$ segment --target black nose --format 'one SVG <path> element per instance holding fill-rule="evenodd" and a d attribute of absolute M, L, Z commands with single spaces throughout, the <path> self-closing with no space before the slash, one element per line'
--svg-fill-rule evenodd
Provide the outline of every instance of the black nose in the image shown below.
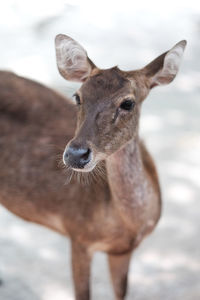
<path fill-rule="evenodd" d="M 70 166 L 73 168 L 79 168 L 81 169 L 90 161 L 91 157 L 91 150 L 88 148 L 79 148 L 70 146 L 66 148 L 63 157 L 63 161 L 64 159 L 65 164 Z"/>

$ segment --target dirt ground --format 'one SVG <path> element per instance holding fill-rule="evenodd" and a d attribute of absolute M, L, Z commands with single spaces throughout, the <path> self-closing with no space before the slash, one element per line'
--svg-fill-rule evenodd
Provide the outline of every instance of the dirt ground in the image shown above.
<path fill-rule="evenodd" d="M 141 133 L 155 159 L 160 176 L 163 198 L 163 210 L 161 220 L 155 231 L 144 241 L 133 255 L 129 277 L 129 290 L 127 300 L 200 300 L 200 207 L 199 203 L 200 185 L 200 21 L 200 9 L 192 5 L 188 6 L 173 6 L 173 12 L 167 7 L 158 6 L 154 11 L 150 5 L 145 9 L 138 4 L 131 12 L 130 6 L 114 8 L 103 1 L 104 11 L 101 6 L 91 8 L 92 14 L 88 12 L 88 0 L 82 8 L 69 1 L 63 6 L 60 0 L 46 11 L 44 3 L 37 12 L 37 7 L 24 1 L 7 1 L 0 13 L 0 34 L 1 38 L 0 61 L 0 69 L 12 69 L 20 74 L 39 80 L 70 96 L 78 85 L 63 81 L 56 69 L 53 39 L 57 33 L 65 33 L 74 37 L 82 43 L 95 63 L 103 68 L 118 64 L 121 69 L 132 69 L 140 67 L 171 47 L 182 38 L 189 40 L 181 69 L 176 79 L 171 85 L 153 90 L 144 104 L 141 122 Z M 27 223 L 0 207 L 0 288 L 0 300 L 73 300 L 73 290 L 70 266 L 70 245 L 68 240 L 49 230 L 34 224 Z M 96 253 L 92 269 L 92 300 L 113 299 L 113 295 L 106 262 L 106 256 L 102 253 Z M 168 1 L 169 4 L 180 3 L 177 1 Z M 12 20 L 12 26 L 8 24 L 7 19 Z M 97 10 L 99 14 L 92 16 Z"/>

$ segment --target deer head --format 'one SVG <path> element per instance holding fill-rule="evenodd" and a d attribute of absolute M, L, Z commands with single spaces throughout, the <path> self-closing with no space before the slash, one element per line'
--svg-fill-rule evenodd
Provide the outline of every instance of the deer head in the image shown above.
<path fill-rule="evenodd" d="M 138 128 L 141 104 L 148 94 L 151 89 L 156 86 L 170 83 L 175 77 L 178 71 L 186 43 L 184 40 L 179 42 L 171 49 L 158 57 L 142 69 L 125 72 L 116 67 L 108 69 L 100 69 L 88 58 L 87 53 L 81 45 L 68 36 L 60 34 L 56 36 L 55 42 L 57 62 L 59 72 L 65 79 L 69 80 L 83 82 L 80 88 L 75 94 L 76 105 L 78 106 L 77 126 L 74 138 L 66 146 L 63 156 L 64 163 L 76 171 L 84 171 L 88 172 L 92 170 L 100 160 L 104 160 L 110 155 L 120 149 L 129 141 L 136 138 L 138 134 Z"/>

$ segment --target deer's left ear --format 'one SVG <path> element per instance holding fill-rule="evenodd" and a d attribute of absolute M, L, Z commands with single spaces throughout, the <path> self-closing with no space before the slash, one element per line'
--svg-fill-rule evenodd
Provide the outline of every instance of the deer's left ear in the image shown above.
<path fill-rule="evenodd" d="M 60 73 L 65 79 L 73 81 L 77 81 L 81 82 L 85 81 L 90 74 L 92 70 L 95 66 L 89 58 L 88 59 L 87 53 L 83 47 L 77 42 L 70 37 L 67 36 L 62 34 L 56 35 L 55 42 L 56 56 L 58 69 Z"/>
<path fill-rule="evenodd" d="M 148 79 L 150 88 L 154 87 L 154 86 L 166 84 L 170 83 L 175 77 L 179 69 L 181 61 L 182 56 L 186 45 L 186 42 L 187 41 L 183 40 L 178 43 L 170 50 L 164 53 L 158 57 L 144 68 L 143 71 L 145 75 Z"/>

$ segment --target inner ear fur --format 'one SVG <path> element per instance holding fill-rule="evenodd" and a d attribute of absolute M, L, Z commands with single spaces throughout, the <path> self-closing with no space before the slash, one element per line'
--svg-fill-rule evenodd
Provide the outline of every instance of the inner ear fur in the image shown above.
<path fill-rule="evenodd" d="M 157 58 L 150 63 L 142 69 L 143 74 L 148 78 L 150 88 L 154 87 L 154 86 L 166 84 L 170 83 L 176 76 L 178 72 L 183 54 L 186 44 L 186 43 L 185 39 L 176 44 L 173 48 L 157 57 Z"/>
<path fill-rule="evenodd" d="M 55 41 L 56 56 L 58 69 L 60 73 L 64 78 L 68 80 L 82 82 L 86 80 L 94 68 L 96 68 L 95 64 L 90 60 L 85 50 L 80 44 L 70 37 L 66 35 L 60 34 L 56 36 Z"/>

